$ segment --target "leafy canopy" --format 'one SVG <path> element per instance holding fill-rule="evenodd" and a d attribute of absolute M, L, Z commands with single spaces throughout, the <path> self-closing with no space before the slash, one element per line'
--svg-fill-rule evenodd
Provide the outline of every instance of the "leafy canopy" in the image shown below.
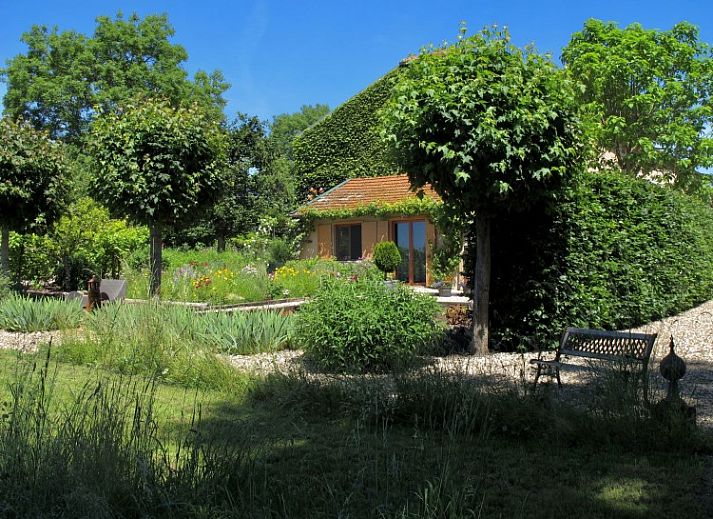
<path fill-rule="evenodd" d="M 62 146 L 48 139 L 46 133 L 35 130 L 28 123 L 21 121 L 15 122 L 6 116 L 0 120 L 0 215 L 1 224 L 15 230 L 25 230 L 39 218 L 49 222 L 59 211 L 60 203 L 64 196 L 63 183 L 66 168 Z"/>
<path fill-rule="evenodd" d="M 686 22 L 677 24 L 669 31 L 647 30 L 635 23 L 621 30 L 615 23 L 590 19 L 563 50 L 562 59 L 570 76 L 585 86 L 577 98 L 592 116 L 594 136 L 599 147 L 614 154 L 619 168 L 633 175 L 646 175 L 656 171 L 683 187 L 700 178 L 695 173 L 698 168 L 713 166 L 713 137 L 711 130 L 713 111 L 711 96 L 713 89 L 713 57 L 710 46 L 700 41 L 698 28 Z"/>
<path fill-rule="evenodd" d="M 0 73 L 9 86 L 4 99 L 5 112 L 15 118 L 21 116 L 30 121 L 35 127 L 47 129 L 53 137 L 74 140 L 87 131 L 98 106 L 104 111 L 113 109 L 141 95 L 168 99 L 174 106 L 188 102 L 197 102 L 220 119 L 225 102 L 221 95 L 228 86 L 219 70 L 209 74 L 199 70 L 191 81 L 181 64 L 188 58 L 184 47 L 169 42 L 175 32 L 166 15 L 150 15 L 141 20 L 135 13 L 126 19 L 119 13 L 116 18 L 98 17 L 94 36 L 88 37 L 74 31 L 61 31 L 36 25 L 21 38 L 28 48 L 26 53 L 14 57 Z"/>
<path fill-rule="evenodd" d="M 88 148 L 93 157 L 94 176 L 92 182 L 92 193 L 113 212 L 127 216 L 142 224 L 172 227 L 189 217 L 195 217 L 197 209 L 212 201 L 221 187 L 226 145 L 223 131 L 197 106 L 173 108 L 163 101 L 145 101 L 137 105 L 130 105 L 121 113 L 108 112 L 95 120 Z"/>
<path fill-rule="evenodd" d="M 395 153 L 398 161 L 417 187 L 429 182 L 447 204 L 465 213 L 493 214 L 503 209 L 511 210 L 525 206 L 547 187 L 547 181 L 557 178 L 576 166 L 581 147 L 572 86 L 549 59 L 528 49 L 523 51 L 511 44 L 508 33 L 492 28 L 466 38 L 464 29 L 455 45 L 425 50 L 407 65 L 403 76 L 395 86 L 391 99 L 382 112 L 385 138 Z"/>

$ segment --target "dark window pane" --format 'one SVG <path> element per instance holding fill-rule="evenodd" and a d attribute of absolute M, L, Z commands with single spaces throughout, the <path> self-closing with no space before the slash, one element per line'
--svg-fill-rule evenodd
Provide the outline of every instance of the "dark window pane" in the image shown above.
<path fill-rule="evenodd" d="M 355 224 L 353 225 L 344 225 L 336 227 L 335 246 L 335 255 L 338 260 L 343 261 L 356 260 L 362 257 L 361 224 Z"/>
<path fill-rule="evenodd" d="M 350 226 L 351 237 L 350 241 L 351 249 L 350 260 L 356 260 L 362 257 L 361 226 L 360 224 Z"/>
<path fill-rule="evenodd" d="M 338 260 L 342 261 L 350 259 L 350 228 L 347 226 L 336 226 L 335 255 Z"/>
<path fill-rule="evenodd" d="M 415 221 L 412 223 L 413 241 L 413 252 L 414 256 L 413 267 L 414 270 L 413 275 L 414 279 L 413 280 L 414 283 L 425 283 L 426 279 L 426 226 L 424 221 Z"/>
<path fill-rule="evenodd" d="M 394 240 L 401 254 L 401 262 L 396 271 L 396 276 L 398 280 L 405 282 L 409 282 L 409 224 L 404 222 L 394 224 L 394 229 L 395 233 Z"/>

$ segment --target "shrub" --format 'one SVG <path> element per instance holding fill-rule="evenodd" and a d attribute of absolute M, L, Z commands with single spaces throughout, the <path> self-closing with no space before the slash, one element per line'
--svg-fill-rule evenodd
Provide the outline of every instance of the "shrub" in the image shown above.
<path fill-rule="evenodd" d="M 713 210 L 699 201 L 674 190 L 614 173 L 599 172 L 578 175 L 555 198 L 549 206 L 541 206 L 525 214 L 502 219 L 492 229 L 493 243 L 491 301 L 491 336 L 496 347 L 507 349 L 536 346 L 555 347 L 562 329 L 569 326 L 615 329 L 631 327 L 681 312 L 713 297 Z M 471 273 L 474 250 L 470 248 L 467 256 L 470 261 L 467 271 Z"/>
<path fill-rule="evenodd" d="M 70 302 L 54 299 L 47 299 L 35 300 L 17 295 L 12 295 L 0 301 L 0 328 L 12 332 L 31 332 L 46 331 L 78 327 L 83 317 L 84 312 L 80 304 L 75 301 Z"/>
<path fill-rule="evenodd" d="M 384 273 L 385 279 L 388 273 L 392 273 L 401 264 L 401 255 L 395 243 L 391 241 L 383 241 L 376 244 L 373 251 L 373 263 Z"/>
<path fill-rule="evenodd" d="M 360 370 L 386 370 L 403 365 L 431 346 L 440 335 L 441 329 L 435 320 L 441 310 L 435 299 L 429 296 L 415 293 L 402 285 L 392 288 L 387 287 L 382 281 L 367 277 L 352 281 L 340 279 L 325 279 L 321 288 L 314 298 L 301 308 L 296 317 L 295 330 L 295 343 L 302 348 L 324 368 L 349 371 Z"/>

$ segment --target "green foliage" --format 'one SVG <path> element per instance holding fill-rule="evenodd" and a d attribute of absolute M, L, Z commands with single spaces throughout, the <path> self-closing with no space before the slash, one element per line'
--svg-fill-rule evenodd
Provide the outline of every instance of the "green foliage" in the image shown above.
<path fill-rule="evenodd" d="M 628 178 L 617 172 L 607 172 L 578 174 L 559 196 L 556 204 L 542 205 L 527 212 L 493 223 L 493 278 L 491 292 L 491 321 L 496 344 L 503 349 L 556 346 L 561 331 L 567 326 L 620 329 L 638 325 L 681 312 L 713 297 L 713 209 L 693 198 L 642 180 Z M 471 265 L 475 252 L 470 246 L 466 256 Z"/>
<path fill-rule="evenodd" d="M 62 149 L 60 145 L 49 140 L 45 134 L 35 130 L 28 124 L 22 121 L 14 122 L 8 117 L 0 119 L 0 207 L 2 207 L 2 221 L 1 226 L 4 237 L 9 230 L 26 230 L 37 223 L 46 223 L 52 220 L 59 211 L 64 191 L 63 178 L 66 170 Z M 5 276 L 10 273 L 6 271 L 8 258 L 3 247 L 2 256 L 2 269 Z"/>
<path fill-rule="evenodd" d="M 380 135 L 380 124 L 377 111 L 386 103 L 400 71 L 397 69 L 389 73 L 333 111 L 317 124 L 308 128 L 293 141 L 293 153 L 295 164 L 295 175 L 299 182 L 300 189 L 304 194 L 311 188 L 331 188 L 347 178 L 385 175 L 396 172 L 397 168 L 384 148 Z"/>
<path fill-rule="evenodd" d="M 127 106 L 120 114 L 105 113 L 95 121 L 89 146 L 93 159 L 94 175 L 91 192 L 112 211 L 130 218 L 140 223 L 172 227 L 194 214 L 196 210 L 212 201 L 221 186 L 226 144 L 223 134 L 204 112 L 196 107 L 174 109 L 163 102 L 146 100 L 136 105 Z"/>
<path fill-rule="evenodd" d="M 98 107 L 103 110 L 113 110 L 140 96 L 161 97 L 169 100 L 174 107 L 184 103 L 198 103 L 217 119 L 222 119 L 221 109 L 225 104 L 222 94 L 228 88 L 219 70 L 209 74 L 199 70 L 191 81 L 182 65 L 188 57 L 184 48 L 170 41 L 175 32 L 166 15 L 150 15 L 141 20 L 135 13 L 126 19 L 120 14 L 113 19 L 103 16 L 98 17 L 94 34 L 90 38 L 74 31 L 60 31 L 55 27 L 50 31 L 44 26 L 35 25 L 21 38 L 28 48 L 27 52 L 14 57 L 0 73 L 9 85 L 3 102 L 7 112 L 13 117 L 22 116 L 39 128 L 47 129 L 53 137 L 76 140 L 87 131 Z"/>
<path fill-rule="evenodd" d="M 52 246 L 51 250 L 56 250 L 58 262 L 57 277 L 62 280 L 65 289 L 74 290 L 91 276 L 119 278 L 122 268 L 122 262 L 141 247 L 148 240 L 148 229 L 144 227 L 132 227 L 124 220 L 110 218 L 109 211 L 89 198 L 82 198 L 69 208 L 66 214 L 59 219 L 51 236 Z"/>
<path fill-rule="evenodd" d="M 648 30 L 635 23 L 621 30 L 615 23 L 591 19 L 585 22 L 583 30 L 574 34 L 562 55 L 568 74 L 584 86 L 577 97 L 591 117 L 593 137 L 601 150 L 613 153 L 617 164 L 624 172 L 636 176 L 656 173 L 684 188 L 700 182 L 696 169 L 713 166 L 713 140 L 707 127 L 713 123 L 711 100 L 713 93 L 713 54 L 710 46 L 700 41 L 698 28 L 686 22 L 676 24 L 670 31 Z"/>
<path fill-rule="evenodd" d="M 258 263 L 252 264 L 250 258 L 233 252 L 218 253 L 215 249 L 206 249 L 195 251 L 181 251 L 173 249 L 167 249 L 163 263 L 166 273 L 162 285 L 162 298 L 169 301 L 203 302 L 215 304 L 233 304 L 270 299 L 271 285 L 264 264 Z M 125 276 L 128 282 L 128 297 L 146 299 L 149 294 L 149 274 L 144 264 L 143 268 L 127 271 Z"/>
<path fill-rule="evenodd" d="M 377 203 L 363 204 L 352 208 L 338 209 L 314 209 L 309 206 L 304 206 L 299 210 L 300 218 L 307 222 L 319 219 L 343 219 L 367 216 L 382 218 L 387 218 L 395 215 L 404 216 L 413 216 L 428 215 L 435 219 L 443 218 L 443 203 L 426 196 L 419 197 L 415 192 L 414 196 L 392 203 Z"/>
<path fill-rule="evenodd" d="M 204 330 L 204 339 L 207 344 L 224 353 L 234 355 L 244 355 L 282 350 L 290 346 L 294 316 L 283 316 L 274 311 L 249 311 L 251 312 L 215 313 L 203 315 L 201 326 Z"/>
<path fill-rule="evenodd" d="M 401 255 L 398 248 L 394 242 L 390 241 L 383 241 L 376 244 L 373 251 L 373 261 L 377 268 L 384 272 L 385 277 L 389 273 L 393 272 L 401 263 Z"/>
<path fill-rule="evenodd" d="M 16 295 L 11 295 L 0 300 L 0 329 L 12 332 L 35 332 L 74 328 L 78 327 L 82 319 L 84 312 L 80 304 L 76 301 L 68 302 L 57 299 L 45 299 L 35 300 Z"/>
<path fill-rule="evenodd" d="M 206 337 L 205 318 L 191 309 L 178 306 L 164 306 L 154 302 L 140 305 L 106 304 L 99 310 L 85 317 L 81 331 L 63 333 L 61 346 L 56 353 L 58 360 L 83 364 L 97 364 L 107 369 L 129 375 L 147 376 L 186 387 L 223 390 L 230 391 L 237 382 L 235 371 L 226 361 L 218 357 Z"/>
<path fill-rule="evenodd" d="M 28 281 L 37 286 L 41 285 L 49 280 L 58 273 L 60 265 L 59 261 L 60 257 L 57 243 L 50 235 L 33 233 L 25 234 L 20 234 L 12 232 L 10 236 L 10 269 L 16 279 Z"/>
<path fill-rule="evenodd" d="M 576 167 L 579 153 L 578 130 L 572 82 L 563 77 L 551 61 L 529 49 L 524 51 L 511 44 L 509 34 L 493 29 L 465 38 L 464 29 L 455 45 L 425 50 L 404 69 L 382 113 L 385 139 L 396 155 L 398 163 L 417 187 L 430 183 L 446 204 L 455 207 L 460 214 L 471 215 L 477 210 L 479 217 L 523 207 L 548 190 L 552 182 Z"/>
<path fill-rule="evenodd" d="M 450 238 L 444 238 L 444 242 L 439 246 L 435 247 L 432 252 L 430 268 L 431 276 L 436 283 L 437 281 L 451 282 L 455 275 L 461 260 L 460 254 L 461 250 L 461 242 Z"/>
<path fill-rule="evenodd" d="M 328 105 L 324 104 L 317 104 L 315 105 L 305 105 L 301 106 L 300 111 L 292 114 L 283 113 L 273 117 L 273 121 L 270 125 L 270 139 L 274 144 L 276 151 L 283 156 L 289 159 L 293 158 L 292 144 L 295 138 L 299 136 L 303 131 L 322 120 L 330 111 Z"/>
<path fill-rule="evenodd" d="M 1 273 L 0 274 L 0 302 L 10 297 L 12 293 L 12 288 L 10 279 Z"/>
<path fill-rule="evenodd" d="M 325 279 L 320 290 L 312 300 L 302 307 L 296 317 L 295 330 L 295 344 L 301 347 L 324 368 L 346 371 L 373 370 L 381 371 L 395 368 L 413 360 L 414 356 L 432 346 L 441 333 L 436 319 L 441 309 L 433 297 L 415 293 L 405 286 L 387 287 L 383 281 L 366 276 L 355 280 Z"/>

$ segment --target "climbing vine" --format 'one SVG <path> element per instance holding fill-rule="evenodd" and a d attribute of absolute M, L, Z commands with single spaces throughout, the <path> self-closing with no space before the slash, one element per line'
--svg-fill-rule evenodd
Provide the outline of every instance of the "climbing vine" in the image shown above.
<path fill-rule="evenodd" d="M 306 206 L 297 213 L 304 221 L 311 222 L 318 219 L 344 219 L 360 217 L 367 217 L 386 218 L 397 215 L 402 216 L 410 216 L 425 215 L 435 222 L 441 220 L 443 216 L 443 203 L 428 197 L 418 197 L 414 196 L 395 203 L 374 202 L 357 206 L 352 208 L 330 209 L 316 209 Z"/>
<path fill-rule="evenodd" d="M 304 131 L 293 143 L 295 166 L 295 170 L 302 191 L 306 193 L 309 188 L 330 188 L 349 178 L 379 176 L 398 172 L 395 164 L 387 152 L 380 135 L 381 128 L 377 111 L 385 104 L 400 73 L 400 69 L 395 69 L 337 108 L 320 122 Z"/>

